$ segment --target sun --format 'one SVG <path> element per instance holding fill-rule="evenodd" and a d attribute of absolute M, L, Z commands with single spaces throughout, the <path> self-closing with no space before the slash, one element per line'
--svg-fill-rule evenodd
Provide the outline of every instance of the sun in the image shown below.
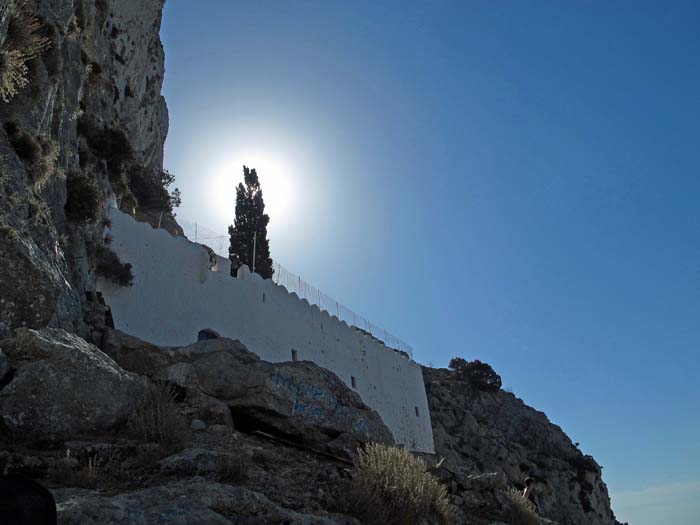
<path fill-rule="evenodd" d="M 215 171 L 212 183 L 212 188 L 217 215 L 221 215 L 231 221 L 235 214 L 235 189 L 243 180 L 243 166 L 256 169 L 259 179 L 265 205 L 265 211 L 270 217 L 270 223 L 271 227 L 284 222 L 290 212 L 294 198 L 293 184 L 294 176 L 291 164 L 278 155 L 259 151 L 239 152 L 222 161 Z"/>

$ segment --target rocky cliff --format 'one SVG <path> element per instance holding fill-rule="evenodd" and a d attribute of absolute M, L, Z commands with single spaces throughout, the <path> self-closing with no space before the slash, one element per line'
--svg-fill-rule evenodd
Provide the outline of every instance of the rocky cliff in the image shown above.
<path fill-rule="evenodd" d="M 160 92 L 164 74 L 164 57 L 159 33 L 163 0 L 1 0 L 0 5 L 0 169 L 0 307 L 0 335 L 7 335 L 16 327 L 58 326 L 89 336 L 84 319 L 88 307 L 85 291 L 94 290 L 94 272 L 97 253 L 104 243 L 102 221 L 106 201 L 115 197 L 123 208 L 155 221 L 154 199 L 149 194 L 159 195 L 158 170 L 162 171 L 163 146 L 168 127 L 167 108 Z M 177 227 L 166 208 L 164 223 L 176 234 Z"/>
<path fill-rule="evenodd" d="M 453 481 L 452 492 L 468 500 L 474 496 L 473 492 L 460 486 L 471 475 L 495 473 L 499 475 L 502 483 L 522 489 L 525 477 L 534 477 L 537 481 L 537 497 L 541 516 L 562 524 L 612 525 L 616 523 L 606 486 L 602 479 L 602 469 L 591 456 L 584 455 L 571 441 L 559 426 L 552 424 L 545 414 L 530 407 L 511 393 L 502 390 L 486 391 L 457 378 L 451 370 L 423 368 L 431 415 L 437 456 L 445 457 L 445 467 L 453 472 L 445 478 Z"/>

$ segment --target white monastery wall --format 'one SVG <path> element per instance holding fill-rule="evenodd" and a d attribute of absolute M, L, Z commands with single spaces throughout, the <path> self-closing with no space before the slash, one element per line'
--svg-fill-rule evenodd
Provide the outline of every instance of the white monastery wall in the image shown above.
<path fill-rule="evenodd" d="M 433 437 L 426 394 L 420 366 L 405 356 L 312 305 L 270 280 L 248 272 L 240 272 L 239 278 L 230 277 L 230 260 L 217 256 L 213 270 L 208 251 L 203 246 L 137 221 L 116 209 L 111 209 L 112 248 L 123 262 L 131 263 L 134 277 L 133 287 L 122 287 L 103 279 L 98 279 L 98 286 L 111 310 L 117 329 L 162 346 L 183 346 L 196 341 L 199 330 L 211 329 L 221 336 L 239 340 L 262 359 L 271 362 L 291 361 L 293 349 L 299 360 L 309 360 L 335 373 L 351 388 L 355 389 L 366 404 L 378 412 L 398 443 L 413 451 L 434 452 Z"/>

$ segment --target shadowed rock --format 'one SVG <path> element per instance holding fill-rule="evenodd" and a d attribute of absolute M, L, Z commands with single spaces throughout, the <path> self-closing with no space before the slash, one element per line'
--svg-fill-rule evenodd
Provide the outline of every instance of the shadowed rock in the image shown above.
<path fill-rule="evenodd" d="M 206 481 L 200 477 L 115 496 L 103 496 L 93 491 L 76 489 L 62 489 L 54 491 L 58 504 L 58 514 L 63 525 L 86 525 L 112 523 L 166 523 L 174 525 L 187 525 L 195 523 L 218 524 L 261 525 L 271 523 L 290 523 L 302 525 L 329 525 L 355 522 L 346 518 L 338 521 L 330 517 L 299 513 L 279 506 L 260 493 L 241 487 Z"/>
<path fill-rule="evenodd" d="M 455 378 L 454 374 L 445 369 L 423 368 L 437 455 L 446 458 L 445 464 L 453 476 L 442 476 L 449 488 L 468 508 L 477 509 L 484 507 L 495 509 L 503 506 L 503 501 L 495 501 L 501 496 L 487 483 L 503 481 L 522 490 L 525 477 L 532 476 L 538 480 L 536 492 L 542 516 L 564 524 L 613 525 L 617 523 L 611 508 L 607 489 L 602 480 L 601 469 L 592 457 L 583 455 L 559 426 L 552 424 L 545 414 L 530 407 L 510 393 L 504 391 L 486 392 Z M 480 473 L 498 473 L 501 475 L 471 476 Z"/>
<path fill-rule="evenodd" d="M 45 437 L 50 436 L 59 437 L 85 432 L 104 431 L 125 420 L 143 399 L 145 388 L 143 379 L 125 371 L 99 349 L 74 335 L 58 329 L 31 330 L 19 329 L 15 339 L 4 341 L 2 346 L 13 366 L 16 370 L 11 380 L 0 392 L 0 413 L 5 424 L 11 431 Z"/>
<path fill-rule="evenodd" d="M 178 385 L 186 389 L 188 398 L 199 398 L 201 410 L 197 417 L 215 423 L 223 417 L 215 403 L 222 403 L 229 407 L 236 427 L 244 431 L 260 430 L 296 442 L 322 447 L 326 451 L 350 457 L 360 443 L 370 442 L 393 443 L 393 436 L 376 412 L 365 405 L 358 394 L 347 387 L 335 374 L 309 361 L 273 363 L 263 361 L 238 341 L 225 338 L 201 341 L 179 349 L 166 348 L 161 350 L 156 346 L 113 330 L 109 335 L 106 349 L 123 368 Z"/>

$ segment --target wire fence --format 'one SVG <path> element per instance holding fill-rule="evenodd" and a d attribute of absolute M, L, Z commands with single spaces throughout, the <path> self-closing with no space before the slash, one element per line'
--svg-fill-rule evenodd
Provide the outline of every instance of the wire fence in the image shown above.
<path fill-rule="evenodd" d="M 405 353 L 413 359 L 413 352 L 411 346 L 381 327 L 375 325 L 304 280 L 298 275 L 291 272 L 282 266 L 279 262 L 273 261 L 273 282 L 283 287 L 290 293 L 295 293 L 300 299 L 304 299 L 311 304 L 367 334 L 382 342 L 387 346 Z M 229 235 L 223 235 L 196 222 L 184 220 L 178 217 L 178 221 L 188 239 L 206 245 L 219 255 L 228 258 Z"/>

